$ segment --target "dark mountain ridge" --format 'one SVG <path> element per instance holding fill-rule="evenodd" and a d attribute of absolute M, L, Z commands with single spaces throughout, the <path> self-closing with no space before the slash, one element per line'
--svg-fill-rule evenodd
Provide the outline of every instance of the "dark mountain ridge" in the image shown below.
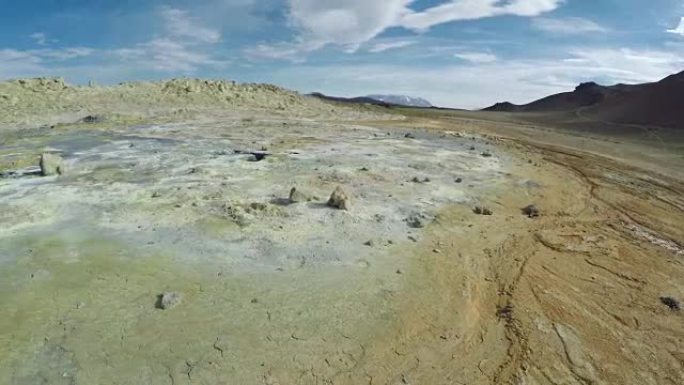
<path fill-rule="evenodd" d="M 669 76 L 657 82 L 631 85 L 621 84 L 610 86 L 603 86 L 593 82 L 583 83 L 576 87 L 574 91 L 561 93 L 549 96 L 524 105 L 516 105 L 508 102 L 498 103 L 483 110 L 485 111 L 547 113 L 573 113 L 579 118 L 591 121 L 610 123 L 642 125 L 684 129 L 684 72 Z"/>

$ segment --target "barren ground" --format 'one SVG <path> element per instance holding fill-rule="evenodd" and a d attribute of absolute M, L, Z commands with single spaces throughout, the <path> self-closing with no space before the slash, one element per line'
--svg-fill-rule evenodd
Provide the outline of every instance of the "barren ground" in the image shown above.
<path fill-rule="evenodd" d="M 574 137 L 512 124 L 446 116 L 353 122 L 345 115 L 286 117 L 283 113 L 225 110 L 217 113 L 138 124 L 77 124 L 6 132 L 0 145 L 0 171 L 37 165 L 37 156 L 47 148 L 64 155 L 68 172 L 55 177 L 0 178 L 0 384 L 684 384 L 684 324 L 681 312 L 672 311 L 659 300 L 665 296 L 684 300 L 684 187 L 676 157 L 639 157 L 639 151 L 622 151 L 621 157 L 598 155 L 602 147 L 616 146 L 588 138 L 578 147 Z M 352 197 L 349 212 L 326 207 L 325 201 L 337 185 Z M 180 293 L 182 301 L 169 310 L 155 308 L 156 295 L 169 291 Z M 237 151 L 264 149 L 273 154 L 260 161 Z M 310 200 L 291 204 L 286 199 L 294 186 Z M 528 219 L 520 209 L 535 203 L 542 216 Z M 474 214 L 476 205 L 491 208 L 492 216 Z"/>

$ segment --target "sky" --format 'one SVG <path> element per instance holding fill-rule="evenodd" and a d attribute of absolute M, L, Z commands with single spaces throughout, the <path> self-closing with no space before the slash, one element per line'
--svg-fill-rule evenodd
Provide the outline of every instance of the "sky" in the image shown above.
<path fill-rule="evenodd" d="M 522 104 L 553 93 L 571 90 L 580 82 L 595 81 L 602 84 L 650 82 L 684 70 L 684 0 L 172 0 L 0 0 L 0 79 L 59 75 L 72 83 L 114 84 L 125 81 L 193 77 L 272 83 L 305 93 L 320 92 L 341 97 L 383 93 L 423 97 L 442 107 L 481 108 L 503 100 Z"/>

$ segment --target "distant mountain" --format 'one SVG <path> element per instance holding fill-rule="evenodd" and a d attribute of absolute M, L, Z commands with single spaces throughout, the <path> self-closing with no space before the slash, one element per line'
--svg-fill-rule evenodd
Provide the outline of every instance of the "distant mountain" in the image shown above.
<path fill-rule="evenodd" d="M 314 97 L 324 100 L 337 102 L 344 103 L 367 104 L 382 106 L 385 107 L 390 107 L 392 106 L 388 103 L 368 97 L 357 97 L 349 98 L 330 96 L 317 92 L 308 95 Z"/>
<path fill-rule="evenodd" d="M 684 72 L 666 77 L 658 82 L 632 85 L 619 84 L 612 86 L 602 86 L 593 82 L 583 83 L 576 87 L 574 91 L 552 95 L 524 105 L 516 105 L 508 102 L 498 103 L 483 110 L 488 111 L 548 113 L 570 113 L 583 120 L 607 123 L 630 124 L 675 128 L 684 129 Z"/>
<path fill-rule="evenodd" d="M 417 97 L 413 97 L 402 95 L 383 95 L 375 94 L 373 95 L 369 95 L 366 97 L 373 99 L 381 101 L 389 104 L 396 105 L 418 107 L 424 107 L 428 108 L 433 106 L 428 100 L 421 98 Z"/>
<path fill-rule="evenodd" d="M 371 95 L 360 97 L 353 97 L 349 98 L 330 96 L 318 92 L 309 94 L 311 96 L 326 100 L 345 103 L 356 103 L 377 105 L 387 107 L 396 106 L 400 106 L 423 107 L 428 108 L 433 107 L 431 103 L 425 99 L 399 95 Z"/>

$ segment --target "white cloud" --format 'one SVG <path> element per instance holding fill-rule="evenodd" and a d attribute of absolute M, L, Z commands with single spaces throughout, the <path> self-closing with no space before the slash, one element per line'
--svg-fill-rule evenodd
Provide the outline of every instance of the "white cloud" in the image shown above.
<path fill-rule="evenodd" d="M 10 78 L 27 76 L 60 75 L 67 73 L 76 73 L 78 68 L 85 68 L 100 73 L 107 72 L 112 79 L 115 72 L 127 75 L 152 71 L 167 72 L 176 72 L 191 74 L 203 67 L 222 68 L 228 63 L 217 58 L 213 51 L 215 45 L 221 41 L 221 34 L 216 30 L 203 26 L 186 11 L 167 7 L 159 9 L 158 16 L 163 21 L 163 29 L 160 34 L 146 41 L 131 46 L 104 50 L 97 50 L 86 47 L 44 48 L 29 50 L 0 49 L 0 78 Z M 40 32 L 30 35 L 38 44 L 55 42 Z M 94 59 L 88 62 L 76 60 L 90 57 Z M 88 75 L 78 74 L 79 79 Z M 96 58 L 93 53 L 99 53 Z"/>
<path fill-rule="evenodd" d="M 400 24 L 403 27 L 420 31 L 428 29 L 433 26 L 444 23 L 462 20 L 473 20 L 482 18 L 506 15 L 512 15 L 529 17 L 539 15 L 556 9 L 564 0 L 512 0 L 505 2 L 497 0 L 453 0 L 446 3 L 425 10 L 421 12 L 410 12 L 404 15 Z"/>
<path fill-rule="evenodd" d="M 54 49 L 18 50 L 14 49 L 0 49 L 0 79 L 42 75 L 52 73 L 52 68 L 73 59 L 83 58 L 92 55 L 95 51 L 89 48 L 81 47 L 66 47 L 68 48 Z"/>
<path fill-rule="evenodd" d="M 354 52 L 360 45 L 373 39 L 389 28 L 400 27 L 417 31 L 424 31 L 436 25 L 461 20 L 470 20 L 503 15 L 536 16 L 557 8 L 565 0 L 510 0 L 506 1 L 496 0 L 450 0 L 438 5 L 419 11 L 414 11 L 409 7 L 417 0 L 289 0 L 289 22 L 298 32 L 298 42 L 306 42 L 312 46 L 321 47 L 332 44 L 344 47 L 347 52 Z M 303 55 L 309 52 L 295 44 L 292 49 L 299 49 L 298 55 Z"/>
<path fill-rule="evenodd" d="M 166 38 L 158 38 L 139 44 L 133 48 L 125 48 L 112 51 L 113 55 L 126 62 L 133 62 L 137 65 L 159 71 L 168 72 L 176 72 L 191 73 L 195 71 L 198 67 L 211 65 L 218 66 L 224 63 L 201 51 L 194 50 L 184 43 Z"/>
<path fill-rule="evenodd" d="M 166 7 L 160 9 L 160 16 L 163 21 L 166 34 L 154 38 L 146 42 L 129 47 L 112 50 L 109 54 L 125 62 L 142 68 L 165 72 L 181 72 L 189 74 L 204 66 L 219 66 L 226 65 L 225 61 L 215 59 L 213 55 L 207 52 L 207 47 L 219 43 L 222 35 L 216 30 L 201 26 L 198 21 L 191 17 L 187 11 Z"/>
<path fill-rule="evenodd" d="M 370 40 L 392 25 L 397 25 L 402 15 L 408 11 L 407 6 L 413 0 L 289 0 L 290 9 L 289 16 L 292 25 L 299 30 L 303 39 L 324 44 L 336 44 L 344 46 L 354 46 Z"/>
<path fill-rule="evenodd" d="M 296 63 L 303 63 L 305 60 L 305 54 L 321 47 L 318 43 L 308 44 L 304 42 L 300 42 L 298 43 L 281 43 L 271 44 L 261 43 L 256 45 L 256 46 L 245 49 L 244 52 L 249 59 L 258 61 L 261 60 L 269 60 L 273 59 L 278 60 L 284 60 Z"/>
<path fill-rule="evenodd" d="M 570 51 L 571 56 L 566 62 L 577 68 L 584 68 L 598 76 L 602 76 L 615 82 L 630 83 L 636 83 L 652 81 L 680 71 L 684 66 L 684 55 L 674 51 L 650 50 L 638 50 L 626 48 L 618 49 L 575 49 Z"/>
<path fill-rule="evenodd" d="M 666 32 L 679 35 L 684 37 L 684 17 L 682 17 L 679 22 L 678 26 L 672 29 L 667 30 Z"/>
<path fill-rule="evenodd" d="M 383 42 L 377 43 L 368 49 L 368 52 L 375 53 L 380 53 L 389 50 L 401 48 L 413 45 L 417 42 L 404 39 L 403 41 Z"/>
<path fill-rule="evenodd" d="M 161 14 L 164 20 L 167 29 L 170 36 L 178 38 L 184 38 L 202 43 L 207 43 L 212 44 L 220 41 L 221 35 L 217 30 L 202 26 L 199 22 L 191 17 L 187 11 L 167 7 L 161 8 Z"/>
<path fill-rule="evenodd" d="M 454 54 L 454 58 L 455 57 L 462 60 L 473 63 L 491 63 L 497 61 L 498 59 L 496 55 L 490 53 L 474 52 L 462 52 Z"/>
<path fill-rule="evenodd" d="M 569 17 L 567 18 L 540 18 L 534 19 L 532 25 L 539 30 L 555 34 L 574 35 L 592 33 L 601 33 L 608 32 L 608 29 L 590 20 L 577 17 Z"/>
<path fill-rule="evenodd" d="M 46 45 L 47 43 L 47 38 L 45 34 L 41 32 L 37 32 L 30 35 L 28 36 L 32 39 L 39 45 Z"/>
<path fill-rule="evenodd" d="M 96 50 L 86 47 L 65 47 L 67 48 L 55 49 L 43 49 L 28 51 L 46 60 L 56 60 L 61 61 L 91 56 Z"/>

